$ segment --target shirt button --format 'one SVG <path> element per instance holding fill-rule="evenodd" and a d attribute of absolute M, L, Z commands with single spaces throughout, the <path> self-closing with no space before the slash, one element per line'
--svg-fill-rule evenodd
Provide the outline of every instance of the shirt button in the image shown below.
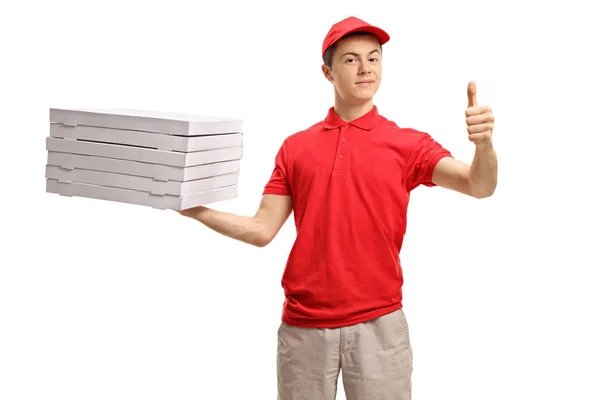
<path fill-rule="evenodd" d="M 345 157 L 343 155 L 339 155 L 339 158 L 342 159 Z"/>
<path fill-rule="evenodd" d="M 350 125 L 346 124 L 345 123 L 344 128 L 348 128 L 349 126 Z"/>
<path fill-rule="evenodd" d="M 343 138 L 342 141 L 344 143 L 348 140 L 345 138 Z"/>

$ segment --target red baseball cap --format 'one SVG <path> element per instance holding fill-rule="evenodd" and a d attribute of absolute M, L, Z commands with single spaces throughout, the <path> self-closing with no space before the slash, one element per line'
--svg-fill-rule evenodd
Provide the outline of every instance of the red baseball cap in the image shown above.
<path fill-rule="evenodd" d="M 381 29 L 355 17 L 351 16 L 334 24 L 330 29 L 323 42 L 322 49 L 322 56 L 329 47 L 347 34 L 359 31 L 361 31 L 373 34 L 379 41 L 381 45 L 382 45 L 390 40 L 390 36 L 388 33 Z"/>

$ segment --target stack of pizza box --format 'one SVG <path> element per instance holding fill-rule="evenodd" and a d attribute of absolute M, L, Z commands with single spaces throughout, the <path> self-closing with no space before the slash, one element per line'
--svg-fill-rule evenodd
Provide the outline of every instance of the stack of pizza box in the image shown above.
<path fill-rule="evenodd" d="M 46 141 L 47 158 L 46 169 L 46 192 L 71 197 L 79 197 L 140 205 L 160 209 L 180 210 L 216 202 L 237 198 L 243 146 L 242 120 L 238 119 L 152 111 L 124 110 L 60 109 L 54 108 L 50 110 L 50 131 Z"/>

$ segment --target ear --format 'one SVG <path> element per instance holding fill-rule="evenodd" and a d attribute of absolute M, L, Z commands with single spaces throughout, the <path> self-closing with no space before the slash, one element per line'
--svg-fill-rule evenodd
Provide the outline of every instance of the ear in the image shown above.
<path fill-rule="evenodd" d="M 333 82 L 334 79 L 330 69 L 326 64 L 322 64 L 322 66 L 321 68 L 323 73 L 325 77 L 328 81 Z"/>

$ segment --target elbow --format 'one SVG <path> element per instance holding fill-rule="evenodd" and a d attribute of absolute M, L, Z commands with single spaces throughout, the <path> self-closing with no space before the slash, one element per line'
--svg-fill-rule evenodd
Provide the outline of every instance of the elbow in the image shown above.
<path fill-rule="evenodd" d="M 483 199 L 491 197 L 494 193 L 495 191 L 495 187 L 492 188 L 483 190 L 475 191 L 471 191 L 471 196 L 475 198 L 476 199 Z"/>
<path fill-rule="evenodd" d="M 492 196 L 492 194 L 476 194 L 471 197 L 474 197 L 476 199 L 484 199 Z"/>
<path fill-rule="evenodd" d="M 490 180 L 486 182 L 480 182 L 476 183 L 469 179 L 468 182 L 468 194 L 472 197 L 476 199 L 483 199 L 491 197 L 495 192 L 497 184 L 496 180 Z"/>
<path fill-rule="evenodd" d="M 270 242 L 271 241 L 267 239 L 260 237 L 262 238 L 256 238 L 251 244 L 256 247 L 262 248 L 267 246 Z"/>
<path fill-rule="evenodd" d="M 267 232 L 261 231 L 256 234 L 253 239 L 251 243 L 253 246 L 261 248 L 265 247 L 272 241 L 274 237 L 268 233 Z"/>

